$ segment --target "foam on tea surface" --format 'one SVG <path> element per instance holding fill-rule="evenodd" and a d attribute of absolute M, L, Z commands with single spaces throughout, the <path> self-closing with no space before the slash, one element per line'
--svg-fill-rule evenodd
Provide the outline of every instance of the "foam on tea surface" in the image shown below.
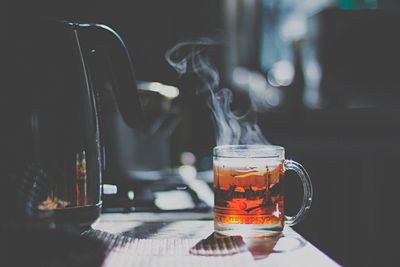
<path fill-rule="evenodd" d="M 267 169 L 270 171 L 276 168 L 284 162 L 277 157 L 267 158 L 239 158 L 231 157 L 233 158 L 223 157 L 214 158 L 214 166 L 239 170 L 257 170 L 263 172 L 267 171 Z"/>

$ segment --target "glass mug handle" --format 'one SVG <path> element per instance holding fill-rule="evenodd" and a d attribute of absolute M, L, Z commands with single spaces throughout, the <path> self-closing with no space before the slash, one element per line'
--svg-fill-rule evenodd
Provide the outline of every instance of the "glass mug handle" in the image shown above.
<path fill-rule="evenodd" d="M 301 208 L 295 216 L 285 216 L 285 224 L 289 226 L 294 225 L 298 223 L 303 219 L 310 209 L 312 201 L 313 190 L 310 178 L 308 174 L 303 166 L 297 162 L 292 160 L 285 160 L 284 162 L 285 170 L 291 170 L 297 173 L 301 180 L 303 187 L 303 200 Z"/>

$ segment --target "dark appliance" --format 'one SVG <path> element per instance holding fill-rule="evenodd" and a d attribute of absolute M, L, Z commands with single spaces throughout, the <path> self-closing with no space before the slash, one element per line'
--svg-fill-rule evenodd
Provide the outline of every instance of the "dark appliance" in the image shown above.
<path fill-rule="evenodd" d="M 89 225 L 99 217 L 102 204 L 102 174 L 104 170 L 105 150 L 102 144 L 103 129 L 101 122 L 104 107 L 101 102 L 106 98 L 117 107 L 117 114 L 126 127 L 137 127 L 141 122 L 142 114 L 129 55 L 121 38 L 107 26 L 95 24 L 81 24 L 62 21 L 47 21 L 16 24 L 11 34 L 10 45 L 9 83 L 1 87 L 2 107 L 2 124 L 1 131 L 2 139 L 0 156 L 2 177 L 9 173 L 20 173 L 25 170 L 39 170 L 42 176 L 39 183 L 33 182 L 29 185 L 33 188 L 45 184 L 46 194 L 42 192 L 40 201 L 36 201 L 39 211 L 52 211 L 56 222 L 72 224 Z M 100 75 L 107 75 L 110 79 L 106 87 L 96 87 Z"/>

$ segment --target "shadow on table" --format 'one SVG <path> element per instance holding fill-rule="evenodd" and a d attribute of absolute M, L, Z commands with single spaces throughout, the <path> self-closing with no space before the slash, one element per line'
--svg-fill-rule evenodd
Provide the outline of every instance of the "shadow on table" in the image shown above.
<path fill-rule="evenodd" d="M 273 237 L 255 238 L 250 238 L 245 240 L 248 248 L 252 255 L 255 260 L 263 259 L 274 253 L 285 253 L 294 251 L 300 249 L 306 245 L 306 242 L 297 236 L 281 234 Z"/>
<path fill-rule="evenodd" d="M 160 230 L 164 228 L 170 224 L 171 223 L 165 222 L 148 222 L 141 224 L 123 232 L 119 234 L 121 235 L 133 238 L 145 239 L 152 238 L 156 237 Z"/>
<path fill-rule="evenodd" d="M 225 236 L 217 234 L 214 232 L 205 239 L 202 239 L 189 250 L 190 254 L 198 256 L 222 256 L 233 255 L 245 252 L 250 252 L 255 260 L 263 259 L 274 253 L 281 253 L 295 251 L 305 246 L 306 242 L 297 236 L 280 234 L 272 237 L 243 238 L 242 236 Z"/>

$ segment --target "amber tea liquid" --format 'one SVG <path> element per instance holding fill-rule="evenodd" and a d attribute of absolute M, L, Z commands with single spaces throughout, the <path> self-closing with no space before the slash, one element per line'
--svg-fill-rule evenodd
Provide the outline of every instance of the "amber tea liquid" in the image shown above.
<path fill-rule="evenodd" d="M 249 233 L 256 236 L 258 232 L 262 235 L 272 235 L 282 230 L 284 223 L 284 206 L 283 183 L 284 170 L 283 161 L 267 159 L 246 159 L 218 158 L 214 160 L 214 194 L 215 198 L 214 215 L 215 227 L 216 231 L 222 234 L 236 234 L 245 235 Z"/>
<path fill-rule="evenodd" d="M 255 145 L 222 145 L 214 147 L 213 151 L 214 173 L 214 229 L 217 235 L 239 235 L 243 237 L 263 237 L 277 235 L 281 233 L 285 225 L 290 226 L 295 225 L 301 221 L 309 211 L 312 203 L 313 190 L 310 178 L 304 167 L 296 161 L 285 159 L 285 151 L 283 147 L 271 145 Z M 294 171 L 301 180 L 303 187 L 303 200 L 300 209 L 292 216 L 284 215 L 284 174 L 286 170 Z"/>

